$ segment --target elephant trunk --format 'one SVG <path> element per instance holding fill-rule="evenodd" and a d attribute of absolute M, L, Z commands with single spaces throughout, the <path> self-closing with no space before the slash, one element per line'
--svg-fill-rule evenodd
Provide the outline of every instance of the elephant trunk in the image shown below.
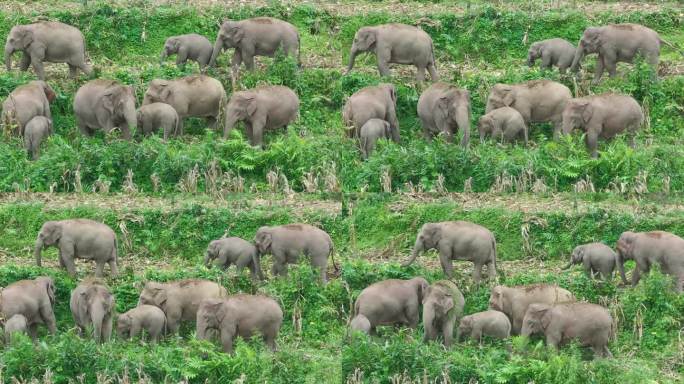
<path fill-rule="evenodd" d="M 161 53 L 160 60 L 160 66 L 163 65 L 164 62 L 168 55 L 166 48 L 164 48 Z"/>
<path fill-rule="evenodd" d="M 624 266 L 624 261 L 625 263 L 624 257 L 621 251 L 618 248 L 617 257 L 617 264 L 621 279 L 626 286 L 628 284 L 625 273 Z"/>
<path fill-rule="evenodd" d="M 206 325 L 205 321 L 200 319 L 197 323 L 196 335 L 197 339 L 202 340 L 208 340 L 207 329 L 208 331 L 207 323 Z"/>
<path fill-rule="evenodd" d="M 234 127 L 238 121 L 238 117 L 233 113 L 228 112 L 226 117 L 225 120 L 224 127 L 223 138 L 226 139 L 228 138 L 231 131 Z"/>
<path fill-rule="evenodd" d="M 524 322 L 521 330 L 520 333 L 521 336 L 528 337 L 532 334 L 532 331 L 530 327 L 525 323 Z"/>
<path fill-rule="evenodd" d="M 91 319 L 93 327 L 93 332 L 94 338 L 97 343 L 102 343 L 104 340 L 102 333 L 105 312 L 101 305 L 104 303 L 93 303 L 91 310 Z"/>
<path fill-rule="evenodd" d="M 529 52 L 527 62 L 528 67 L 532 67 L 534 66 L 535 58 L 533 54 Z"/>
<path fill-rule="evenodd" d="M 218 36 L 215 42 L 209 64 L 210 67 L 214 67 L 215 65 L 216 60 L 218 56 L 221 52 L 224 46 L 222 37 Z"/>
<path fill-rule="evenodd" d="M 468 147 L 469 142 L 470 138 L 470 112 L 468 107 L 462 104 L 457 110 L 456 118 L 455 119 L 459 129 L 462 133 L 461 146 L 465 148 Z"/>
<path fill-rule="evenodd" d="M 207 268 L 211 268 L 212 264 L 211 262 L 212 260 L 211 254 L 208 252 L 206 252 L 204 258 L 204 264 Z"/>
<path fill-rule="evenodd" d="M 11 71 L 12 63 L 12 56 L 14 52 L 14 48 L 11 44 L 7 43 L 5 47 L 5 51 L 4 58 L 7 72 Z"/>
<path fill-rule="evenodd" d="M 584 56 L 584 50 L 581 41 L 576 50 L 575 56 L 571 66 L 570 69 L 573 72 L 577 72 L 579 69 L 580 63 Z"/>
<path fill-rule="evenodd" d="M 36 263 L 36 264 L 39 268 L 41 265 L 41 252 L 44 245 L 43 241 L 41 239 L 37 239 L 35 243 L 34 248 L 34 255 Z"/>
<path fill-rule="evenodd" d="M 567 135 L 571 134 L 575 126 L 573 123 L 572 119 L 568 117 L 564 117 L 562 120 L 561 132 L 565 135 Z"/>
<path fill-rule="evenodd" d="M 424 341 L 434 340 L 436 337 L 436 330 L 434 324 L 435 314 L 434 305 L 429 304 L 425 306 L 423 312 L 424 334 Z"/>
<path fill-rule="evenodd" d="M 486 114 L 490 112 L 495 109 L 497 109 L 497 107 L 492 100 L 488 100 L 486 105 L 485 114 Z"/>
<path fill-rule="evenodd" d="M 356 49 L 353 45 L 351 51 L 349 61 L 349 63 L 347 68 L 347 72 L 349 72 L 353 69 L 355 61 L 355 59 L 358 53 L 358 49 Z"/>
<path fill-rule="evenodd" d="M 406 262 L 401 265 L 404 267 L 408 266 L 413 263 L 419 254 L 419 253 L 423 251 L 424 249 L 422 241 L 418 238 L 415 243 L 414 248 L 413 247 L 411 258 Z"/>
<path fill-rule="evenodd" d="M 252 262 L 254 265 L 255 273 L 258 279 L 263 280 L 264 280 L 264 276 L 261 268 L 260 257 L 260 253 L 257 249 L 252 255 Z"/>
<path fill-rule="evenodd" d="M 130 139 L 131 135 L 131 132 L 136 130 L 137 124 L 137 112 L 135 108 L 135 102 L 132 98 L 126 105 L 126 109 L 124 112 L 124 118 L 128 127 L 128 133 L 124 135 L 126 139 Z"/>

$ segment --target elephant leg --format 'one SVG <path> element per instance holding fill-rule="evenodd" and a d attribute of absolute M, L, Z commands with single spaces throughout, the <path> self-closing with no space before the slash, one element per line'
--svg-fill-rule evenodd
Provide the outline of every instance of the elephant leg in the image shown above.
<path fill-rule="evenodd" d="M 599 131 L 598 128 L 587 127 L 586 142 L 587 147 L 591 154 L 591 158 L 598 158 L 598 151 L 597 151 Z"/>
<path fill-rule="evenodd" d="M 176 60 L 176 65 L 178 69 L 184 70 L 186 62 L 187 62 L 188 58 L 188 53 L 186 48 L 182 48 L 178 50 Z"/>
<path fill-rule="evenodd" d="M 253 143 L 251 143 L 252 146 L 263 147 L 263 138 L 264 128 L 266 121 L 266 117 L 265 116 L 261 117 L 258 117 L 252 121 L 252 131 Z"/>
<path fill-rule="evenodd" d="M 477 341 L 480 345 L 482 342 L 482 330 L 480 326 L 476 325 L 475 325 L 471 331 L 470 338 Z"/>
<path fill-rule="evenodd" d="M 442 326 L 442 330 L 444 341 L 444 343 L 445 347 L 449 348 L 451 346 L 453 338 L 453 332 L 455 319 L 451 320 L 444 321 L 444 322 Z"/>
<path fill-rule="evenodd" d="M 68 274 L 72 277 L 76 277 L 76 269 L 74 261 L 74 248 L 73 244 L 68 242 L 63 242 L 65 243 L 60 242 L 60 249 L 59 247 L 60 258 L 64 264 L 67 270 Z"/>
<path fill-rule="evenodd" d="M 103 277 L 104 271 L 104 266 L 106 264 L 102 261 L 96 261 L 96 266 L 95 275 L 100 278 Z"/>
<path fill-rule="evenodd" d="M 426 70 L 425 66 L 417 66 L 417 70 L 416 77 L 417 83 L 423 83 L 425 79 L 425 74 Z"/>
<path fill-rule="evenodd" d="M 69 70 L 69 78 L 74 79 L 77 77 L 77 72 L 78 68 L 77 67 L 70 64 L 68 64 Z"/>
<path fill-rule="evenodd" d="M 217 126 L 217 118 L 213 116 L 211 116 L 206 118 L 209 129 L 216 130 Z"/>
<path fill-rule="evenodd" d="M 496 272 L 495 263 L 496 262 L 490 261 L 487 264 L 487 269 L 489 278 L 491 281 L 495 281 L 497 276 Z"/>
<path fill-rule="evenodd" d="M 599 83 L 604 71 L 604 63 L 603 61 L 604 59 L 602 55 L 599 55 L 596 65 L 595 69 L 594 78 L 592 81 L 593 86 L 594 85 Z"/>
<path fill-rule="evenodd" d="M 141 324 L 137 321 L 133 321 L 131 325 L 130 332 L 130 337 L 131 339 L 137 337 L 141 332 Z"/>
<path fill-rule="evenodd" d="M 116 260 L 112 260 L 114 259 L 108 261 L 110 269 L 110 270 L 112 277 L 117 277 L 118 275 L 118 269 Z"/>
<path fill-rule="evenodd" d="M 221 331 L 221 342 L 223 347 L 223 351 L 229 354 L 233 354 L 233 340 L 235 336 L 235 330 L 231 330 L 223 329 Z"/>
<path fill-rule="evenodd" d="M 604 52 L 603 59 L 603 64 L 605 68 L 609 74 L 610 77 L 615 77 L 617 73 L 616 71 L 617 63 L 617 57 L 616 53 L 611 51 L 606 51 L 608 52 Z"/>
<path fill-rule="evenodd" d="M 239 80 L 239 70 L 242 63 L 242 55 L 240 49 L 236 49 L 233 56 L 231 60 L 231 80 L 233 88 L 235 88 L 236 84 Z"/>
<path fill-rule="evenodd" d="M 385 77 L 390 76 L 389 65 L 389 61 L 391 57 L 391 52 L 389 48 L 379 48 L 376 52 L 378 71 L 379 69 L 380 76 Z"/>
<path fill-rule="evenodd" d="M 284 257 L 283 257 L 281 262 L 278 258 L 274 257 L 274 262 L 272 268 L 272 274 L 275 275 L 282 276 L 286 276 L 288 271 L 287 264 Z"/>
<path fill-rule="evenodd" d="M 404 315 L 405 315 L 408 327 L 415 329 L 417 326 L 419 322 L 419 313 L 418 309 L 419 303 L 415 304 L 417 305 L 408 305 L 406 309 L 404 311 Z"/>
<path fill-rule="evenodd" d="M 550 332 L 546 334 L 546 343 L 547 345 L 555 350 L 558 350 L 561 338 L 561 335 L 557 335 L 556 332 Z"/>
<path fill-rule="evenodd" d="M 278 332 L 278 328 L 274 326 L 275 327 L 270 327 L 263 332 L 263 340 L 265 344 L 269 349 L 271 352 L 275 352 L 277 349 L 276 341 L 275 340 Z"/>
<path fill-rule="evenodd" d="M 474 264 L 472 275 L 473 280 L 478 286 L 481 280 L 481 276 L 483 264 Z"/>
<path fill-rule="evenodd" d="M 436 82 L 439 81 L 439 76 L 434 64 L 435 63 L 430 63 L 427 68 L 430 74 L 432 82 Z"/>
<path fill-rule="evenodd" d="M 31 63 L 37 76 L 41 80 L 45 79 L 44 67 L 42 60 L 43 61 L 45 54 L 43 49 L 38 49 L 30 54 Z"/>
<path fill-rule="evenodd" d="M 167 327 L 168 331 L 170 334 L 177 333 L 180 326 L 181 313 L 180 310 L 172 310 L 174 311 L 169 311 L 166 313 L 167 317 Z"/>
<path fill-rule="evenodd" d="M 52 335 L 56 335 L 56 320 L 52 308 L 49 304 L 44 304 L 46 305 L 41 306 L 39 310 L 40 312 L 40 316 L 43 321 L 46 325 L 49 331 Z"/>
<path fill-rule="evenodd" d="M 113 320 L 111 315 L 110 315 L 103 321 L 101 334 L 102 336 L 101 342 L 106 342 L 110 340 L 113 324 Z"/>
<path fill-rule="evenodd" d="M 79 130 L 84 136 L 88 137 L 92 136 L 92 134 L 90 130 L 86 124 L 77 117 L 76 118 L 77 125 L 79 129 Z"/>
<path fill-rule="evenodd" d="M 544 52 L 543 54 L 542 52 L 541 63 L 541 69 L 543 70 L 547 70 L 551 68 L 552 66 L 552 58 L 550 53 Z"/>
<path fill-rule="evenodd" d="M 25 53 L 23 53 L 20 62 L 20 70 L 23 71 L 27 71 L 29 67 L 31 64 L 31 59 L 29 54 Z"/>
<path fill-rule="evenodd" d="M 640 279 L 640 275 L 639 266 L 637 265 L 632 274 L 632 281 L 631 283 L 632 287 L 635 287 L 638 283 Z"/>
<path fill-rule="evenodd" d="M 255 67 L 254 52 L 242 52 L 243 56 L 243 60 L 245 64 L 246 69 L 249 71 L 253 71 Z"/>
<path fill-rule="evenodd" d="M 37 323 L 33 323 L 28 325 L 28 333 L 31 338 L 34 342 L 36 342 L 38 335 L 38 327 Z"/>
<path fill-rule="evenodd" d="M 451 278 L 453 274 L 453 267 L 451 259 L 451 253 L 450 249 L 441 249 L 439 253 L 439 258 L 443 271 L 448 278 Z"/>

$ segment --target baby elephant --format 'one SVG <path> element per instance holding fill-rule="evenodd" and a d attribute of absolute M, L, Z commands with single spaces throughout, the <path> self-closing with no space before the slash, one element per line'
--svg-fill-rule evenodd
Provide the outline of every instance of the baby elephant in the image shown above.
<path fill-rule="evenodd" d="M 110 293 L 109 289 L 96 279 L 92 281 L 86 281 L 78 285 L 71 294 L 70 307 L 74 320 L 81 335 L 87 327 L 93 326 L 93 338 L 98 342 L 104 342 L 109 340 L 111 336 L 113 317 L 115 307 L 114 296 Z"/>
<path fill-rule="evenodd" d="M 496 338 L 505 339 L 510 336 L 511 328 L 511 323 L 507 316 L 502 312 L 494 310 L 488 310 L 463 317 L 458 328 L 458 334 L 460 339 L 464 339 L 469 336 L 472 339 L 476 340 L 481 343 L 483 335 L 490 336 Z"/>
<path fill-rule="evenodd" d="M 36 116 L 29 121 L 24 128 L 24 145 L 26 150 L 33 160 L 37 160 L 39 158 L 40 146 L 43 141 L 50 135 L 53 133 L 53 127 L 52 120 L 43 116 Z"/>
<path fill-rule="evenodd" d="M 4 333 L 5 341 L 8 345 L 11 341 L 12 335 L 16 333 L 22 333 L 26 334 L 28 330 L 28 325 L 26 317 L 20 314 L 16 314 L 6 321 L 4 328 Z"/>
<path fill-rule="evenodd" d="M 247 266 L 250 270 L 252 279 L 263 279 L 263 275 L 260 266 L 259 257 L 256 247 L 251 243 L 238 237 L 230 237 L 211 241 L 208 247 L 204 259 L 204 263 L 207 268 L 210 268 L 214 259 L 215 264 L 225 271 L 232 264 L 236 264 L 238 274 L 241 274 L 243 268 Z"/>
<path fill-rule="evenodd" d="M 529 67 L 534 66 L 535 60 L 541 58 L 541 70 L 549 69 L 554 66 L 559 68 L 560 73 L 566 73 L 567 69 L 571 67 L 575 55 L 576 49 L 574 45 L 566 40 L 559 38 L 554 38 L 533 43 L 528 50 L 528 58 L 527 63 Z"/>
<path fill-rule="evenodd" d="M 599 272 L 605 280 L 611 280 L 613 276 L 613 271 L 615 270 L 617 261 L 617 254 L 609 247 L 602 243 L 590 243 L 575 247 L 571 255 L 570 261 L 561 269 L 565 270 L 576 264 L 582 264 L 588 277 L 595 278 Z"/>
<path fill-rule="evenodd" d="M 390 125 L 387 121 L 375 118 L 372 118 L 365 123 L 361 128 L 360 135 L 360 148 L 362 153 L 363 159 L 367 159 L 371 155 L 375 148 L 378 139 L 392 139 L 392 134 Z"/>
<path fill-rule="evenodd" d="M 465 303 L 463 295 L 455 284 L 448 280 L 441 280 L 436 282 L 428 288 L 423 299 L 423 321 L 425 330 L 424 341 L 436 340 L 438 332 L 442 334 L 445 346 L 450 347 L 453 336 L 454 325 L 462 316 Z"/>
<path fill-rule="evenodd" d="M 535 303 L 529 306 L 524 317 L 521 335 L 526 336 L 541 333 L 545 335 L 547 345 L 556 349 L 563 343 L 576 339 L 584 346 L 590 346 L 596 355 L 602 357 L 613 357 L 607 346 L 610 339 L 614 334 L 612 317 L 607 309 L 599 305 L 588 303 L 579 303 L 575 302 L 552 305 Z"/>
<path fill-rule="evenodd" d="M 141 135 L 148 136 L 156 132 L 160 129 L 163 130 L 163 137 L 166 142 L 171 135 L 178 136 L 182 135 L 179 116 L 175 109 L 169 104 L 158 102 L 144 105 L 139 108 L 136 113 L 138 130 L 137 135 Z"/>
<path fill-rule="evenodd" d="M 166 327 L 166 317 L 163 311 L 158 307 L 151 305 L 140 305 L 120 315 L 117 320 L 117 335 L 123 339 L 131 339 L 140 334 L 142 330 L 146 330 L 151 343 L 156 343 L 165 331 Z"/>
<path fill-rule="evenodd" d="M 522 139 L 527 146 L 528 141 L 528 129 L 522 116 L 516 109 L 507 106 L 492 110 L 488 113 L 480 118 L 478 128 L 480 136 L 480 142 L 483 142 L 486 135 L 489 135 L 495 139 L 499 138 L 503 141 L 510 143 L 517 139 Z"/>
<path fill-rule="evenodd" d="M 205 37 L 198 34 L 187 34 L 183 35 L 169 37 L 166 41 L 160 57 L 160 64 L 161 66 L 168 55 L 177 54 L 176 64 L 179 68 L 184 67 L 187 61 L 191 60 L 198 63 L 200 71 L 203 73 L 211 58 L 213 47 L 210 41 Z"/>

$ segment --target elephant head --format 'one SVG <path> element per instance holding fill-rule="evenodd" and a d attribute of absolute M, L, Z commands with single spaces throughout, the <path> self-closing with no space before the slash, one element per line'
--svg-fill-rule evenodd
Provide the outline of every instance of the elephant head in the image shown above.
<path fill-rule="evenodd" d="M 110 335 L 103 335 L 102 332 L 105 322 L 109 321 L 114 308 L 114 298 L 104 286 L 97 284 L 93 284 L 81 292 L 78 302 L 78 309 L 79 317 L 83 319 L 91 319 L 93 327 L 94 338 L 98 342 L 106 341 Z"/>
<path fill-rule="evenodd" d="M 117 327 L 116 331 L 118 337 L 122 339 L 126 339 L 129 337 L 132 324 L 132 317 L 128 314 L 123 314 L 117 317 Z"/>
<path fill-rule="evenodd" d="M 542 45 L 537 42 L 531 45 L 528 51 L 527 65 L 532 68 L 534 65 L 535 60 L 542 56 L 542 52 L 541 51 Z"/>
<path fill-rule="evenodd" d="M 34 254 L 37 266 L 41 266 L 41 253 L 42 249 L 46 246 L 50 246 L 58 244 L 62 236 L 63 229 L 62 227 L 62 223 L 58 221 L 47 221 L 42 226 L 34 245 Z"/>
<path fill-rule="evenodd" d="M 207 330 L 220 330 L 221 325 L 228 313 L 226 308 L 225 308 L 223 300 L 219 299 L 203 299 L 197 313 L 197 330 L 196 335 L 198 339 L 208 339 Z"/>
<path fill-rule="evenodd" d="M 484 142 L 486 133 L 491 133 L 494 137 L 494 121 L 492 117 L 487 115 L 480 116 L 478 123 L 478 130 L 480 138 L 480 143 Z"/>
<path fill-rule="evenodd" d="M 470 94 L 467 90 L 461 89 L 453 89 L 438 99 L 436 104 L 435 117 L 438 125 L 447 128 L 451 122 L 456 123 L 460 132 L 462 133 L 461 146 L 468 147 L 470 132 L 470 119 L 471 115 L 470 100 Z"/>
<path fill-rule="evenodd" d="M 417 237 L 412 251 L 412 255 L 410 259 L 401 266 L 407 266 L 411 264 L 421 252 L 436 248 L 441 238 L 442 230 L 441 226 L 436 223 L 426 223 L 421 229 Z"/>
<path fill-rule="evenodd" d="M 214 66 L 217 57 L 223 49 L 237 48 L 244 37 L 245 32 L 240 23 L 233 21 L 224 21 L 221 26 L 214 45 L 209 65 Z"/>
<path fill-rule="evenodd" d="M 423 306 L 423 319 L 426 337 L 428 339 L 434 339 L 437 331 L 437 324 L 435 324 L 435 319 L 442 319 L 446 317 L 448 312 L 454 307 L 454 301 L 451 293 L 441 287 L 427 286 L 425 290 L 422 302 Z"/>
<path fill-rule="evenodd" d="M 513 86 L 506 84 L 496 84 L 492 89 L 489 96 L 487 101 L 485 113 L 488 113 L 495 109 L 503 107 L 511 107 L 515 102 L 515 90 Z"/>
<path fill-rule="evenodd" d="M 162 65 L 167 56 L 177 53 L 180 47 L 180 41 L 175 37 L 171 37 L 166 40 L 166 41 L 160 57 L 160 65 Z"/>
<path fill-rule="evenodd" d="M 102 94 L 101 106 L 105 116 L 102 117 L 103 120 L 120 121 L 125 121 L 131 131 L 137 126 L 137 122 L 135 102 L 135 92 L 132 86 L 125 86 L 116 84 L 106 89 Z"/>
<path fill-rule="evenodd" d="M 358 53 L 370 51 L 375 49 L 377 37 L 378 29 L 375 27 L 363 27 L 356 32 L 351 49 L 350 57 L 347 72 L 351 71 L 354 65 L 355 59 Z"/>
<path fill-rule="evenodd" d="M 601 35 L 602 31 L 601 28 L 595 27 L 586 28 L 579 42 L 575 54 L 570 70 L 576 72 L 579 70 L 580 64 L 585 55 L 595 53 L 600 49 L 601 43 Z"/>
<path fill-rule="evenodd" d="M 212 241 L 208 246 L 208 247 L 205 253 L 204 260 L 204 264 L 207 268 L 211 268 L 212 264 L 212 261 L 216 259 L 219 255 L 220 249 L 220 244 L 216 241 Z"/>
<path fill-rule="evenodd" d="M 622 233 L 619 239 L 618 239 L 616 247 L 617 263 L 622 281 L 626 286 L 627 281 L 624 269 L 624 264 L 626 260 L 634 260 L 633 247 L 636 240 L 637 234 L 631 231 L 627 231 Z"/>
<path fill-rule="evenodd" d="M 578 246 L 576 247 L 575 247 L 572 253 L 569 261 L 567 265 L 566 265 L 560 268 L 563 270 L 565 270 L 569 268 L 574 264 L 578 264 L 583 262 L 583 258 L 585 253 L 585 248 L 582 246 Z"/>
<path fill-rule="evenodd" d="M 550 322 L 550 315 L 548 312 L 551 306 L 544 304 L 534 303 L 529 305 L 524 317 L 521 332 L 521 336 L 529 337 L 529 336 L 540 333 L 544 333 Z"/>
<path fill-rule="evenodd" d="M 226 107 L 224 127 L 224 139 L 228 138 L 230 132 L 239 121 L 247 120 L 257 112 L 257 97 L 255 92 L 251 91 L 240 91 L 242 92 L 237 92 L 232 95 Z"/>
<path fill-rule="evenodd" d="M 466 316 L 461 319 L 458 329 L 457 334 L 459 338 L 459 340 L 464 338 L 471 333 L 473 324 L 473 317 L 469 316 Z"/>
<path fill-rule="evenodd" d="M 44 289 L 46 295 L 50 303 L 50 307 L 54 307 L 55 301 L 55 290 L 54 281 L 51 277 L 45 276 L 41 276 L 37 278 L 36 277 L 35 281 L 37 285 Z"/>
<path fill-rule="evenodd" d="M 172 93 L 170 87 L 171 82 L 167 80 L 159 79 L 155 79 L 151 81 L 143 99 L 143 105 L 146 105 L 157 102 L 168 103 L 167 100 L 171 97 Z"/>
<path fill-rule="evenodd" d="M 11 71 L 11 60 L 12 56 L 15 51 L 25 51 L 32 43 L 34 39 L 34 35 L 30 26 L 19 25 L 12 28 L 7 38 L 5 48 L 5 63 L 7 71 Z"/>
<path fill-rule="evenodd" d="M 495 286 L 491 291 L 489 302 L 489 308 L 502 312 L 507 313 L 511 313 L 512 304 L 510 297 L 506 293 L 506 286 Z"/>
<path fill-rule="evenodd" d="M 257 230 L 255 237 L 255 246 L 257 250 L 257 255 L 265 255 L 271 253 L 272 237 L 272 232 L 270 227 L 262 227 Z"/>
<path fill-rule="evenodd" d="M 582 99 L 575 99 L 568 102 L 562 113 L 562 132 L 565 134 L 570 134 L 575 127 L 584 127 L 590 120 L 593 114 L 593 108 L 591 105 L 590 101 Z"/>
<path fill-rule="evenodd" d="M 143 305 L 152 305 L 157 307 L 161 309 L 165 312 L 166 304 L 168 296 L 165 288 L 163 284 L 155 282 L 149 282 L 145 284 L 145 285 L 141 294 L 138 302 L 138 306 Z"/>

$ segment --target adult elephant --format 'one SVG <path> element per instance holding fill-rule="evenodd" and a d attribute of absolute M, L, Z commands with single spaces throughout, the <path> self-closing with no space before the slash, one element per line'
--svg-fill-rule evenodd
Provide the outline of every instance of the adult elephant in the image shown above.
<path fill-rule="evenodd" d="M 375 118 L 387 121 L 390 125 L 393 141 L 398 143 L 400 139 L 399 123 L 396 114 L 396 91 L 394 85 L 385 83 L 375 86 L 369 86 L 361 89 L 348 98 L 342 112 L 343 121 L 347 128 L 347 133 L 350 138 L 359 138 L 361 127 L 370 119 Z"/>
<path fill-rule="evenodd" d="M 33 117 L 42 116 L 51 119 L 50 103 L 55 99 L 55 91 L 44 81 L 32 81 L 14 89 L 3 103 L 2 108 L 2 123 L 12 125 L 16 124 L 19 136 L 23 136 L 25 126 Z"/>
<path fill-rule="evenodd" d="M 88 328 L 92 326 L 94 340 L 99 343 L 109 341 L 112 331 L 114 312 L 115 314 L 115 301 L 114 297 L 106 286 L 101 282 L 97 280 L 87 280 L 78 285 L 72 292 L 70 300 L 70 307 L 74 321 L 78 328 L 80 336 Z"/>
<path fill-rule="evenodd" d="M 25 72 L 30 64 L 33 67 L 39 80 L 45 80 L 43 61 L 68 64 L 71 78 L 76 78 L 78 68 L 88 75 L 92 72 L 91 67 L 86 63 L 85 40 L 80 30 L 74 27 L 60 22 L 41 21 L 33 24 L 15 26 L 11 29 L 6 41 L 4 55 L 7 72 L 11 70 L 11 62 L 13 53 L 17 51 L 23 52 L 23 57 L 20 64 L 20 69 Z"/>
<path fill-rule="evenodd" d="M 81 133 L 87 136 L 92 136 L 95 130 L 100 129 L 107 133 L 116 128 L 120 129 L 124 139 L 131 140 L 131 132 L 137 126 L 135 93 L 132 86 L 126 86 L 114 80 L 97 79 L 90 81 L 79 88 L 74 98 L 73 107 L 77 125 Z"/>
<path fill-rule="evenodd" d="M 496 84 L 491 90 L 487 100 L 486 113 L 502 107 L 512 107 L 520 113 L 528 126 L 532 123 L 550 122 L 554 124 L 553 139 L 559 139 L 562 126 L 562 114 L 566 104 L 572 97 L 570 89 L 564 85 L 550 80 L 533 80 L 519 84 Z"/>
<path fill-rule="evenodd" d="M 644 57 L 647 62 L 657 70 L 659 59 L 661 40 L 657 32 L 644 26 L 636 24 L 613 24 L 600 27 L 590 27 L 585 30 L 577 48 L 571 68 L 572 72 L 577 72 L 581 62 L 586 55 L 595 53 L 599 54 L 595 69 L 595 74 L 592 83 L 595 84 L 599 82 L 605 69 L 612 78 L 616 75 L 616 66 L 618 62 L 630 63 L 639 55 Z"/>
<path fill-rule="evenodd" d="M 314 226 L 306 224 L 289 224 L 278 226 L 263 226 L 257 230 L 254 243 L 260 256 L 268 254 L 273 255 L 272 273 L 283 276 L 287 274 L 287 264 L 297 263 L 301 254 L 308 257 L 313 267 L 318 269 L 323 283 L 327 281 L 327 273 L 328 257 L 332 255 L 334 248 L 332 240 L 326 232 Z M 254 262 L 258 264 L 258 259 Z"/>
<path fill-rule="evenodd" d="M 423 322 L 425 330 L 424 335 L 424 341 L 435 340 L 440 333 L 442 335 L 444 344 L 447 348 L 451 345 L 453 336 L 454 326 L 459 323 L 462 316 L 465 303 L 464 298 L 462 294 L 454 282 L 447 280 L 441 280 L 432 284 L 427 290 L 423 299 Z"/>
<path fill-rule="evenodd" d="M 671 233 L 663 231 L 639 232 L 626 231 L 622 233 L 617 243 L 617 263 L 623 283 L 627 284 L 623 263 L 627 260 L 635 260 L 636 266 L 632 274 L 632 286 L 636 286 L 640 279 L 642 273 L 648 273 L 653 265 L 659 265 L 663 273 L 672 276 L 675 281 L 675 288 L 677 292 L 682 292 L 684 285 L 684 239 Z"/>
<path fill-rule="evenodd" d="M 32 280 L 23 280 L 17 281 L 9 285 L 0 291 L 0 314 L 5 319 L 9 319 L 16 315 L 23 315 L 26 319 L 28 326 L 29 336 L 35 341 L 37 337 L 37 327 L 41 324 L 45 324 L 52 335 L 56 334 L 56 322 L 53 310 L 55 302 L 55 287 L 52 277 L 42 276 Z"/>
<path fill-rule="evenodd" d="M 243 121 L 246 127 L 246 131 L 251 145 L 261 147 L 263 143 L 263 135 L 265 130 L 273 130 L 278 128 L 285 127 L 297 118 L 299 111 L 299 99 L 292 89 L 285 86 L 261 86 L 245 91 L 235 92 L 231 97 L 226 107 L 226 114 L 223 138 L 228 138 L 230 132 L 239 121 Z"/>
<path fill-rule="evenodd" d="M 296 51 L 298 60 L 301 65 L 300 54 L 300 37 L 296 27 L 289 23 L 278 19 L 267 17 L 258 17 L 239 21 L 225 21 L 221 26 L 216 39 L 210 61 L 210 66 L 214 66 L 217 58 L 223 49 L 235 49 L 231 62 L 233 77 L 237 78 L 240 65 L 244 62 L 248 70 L 254 70 L 254 56 L 261 56 L 273 57 L 280 48 L 285 55 L 294 56 Z"/>
<path fill-rule="evenodd" d="M 109 264 L 112 276 L 118 276 L 117 261 L 117 246 L 116 235 L 110 227 L 102 223 L 86 219 L 70 219 L 58 221 L 47 221 L 42 226 L 35 243 L 34 253 L 37 266 L 41 266 L 41 251 L 43 247 L 55 245 L 59 250 L 59 261 L 61 266 L 66 268 L 70 276 L 76 276 L 75 258 L 94 260 L 96 264 L 96 277 L 102 277 L 105 263 Z"/>
<path fill-rule="evenodd" d="M 179 135 L 183 135 L 183 119 L 190 117 L 202 117 L 207 119 L 210 128 L 214 129 L 226 96 L 224 88 L 220 81 L 204 75 L 194 75 L 173 80 L 155 79 L 151 81 L 143 100 L 143 105 L 160 102 L 171 105 L 176 111 L 180 119 L 178 130 Z"/>
<path fill-rule="evenodd" d="M 443 270 L 448 278 L 452 278 L 453 274 L 452 260 L 468 260 L 474 262 L 473 277 L 474 283 L 480 283 L 482 269 L 485 264 L 491 280 L 496 279 L 496 240 L 491 231 L 480 225 L 465 221 L 445 221 L 447 222 L 427 223 L 423 225 L 416 239 L 411 258 L 401 266 L 409 266 L 420 253 L 432 249 L 438 250 L 440 262 Z"/>
<path fill-rule="evenodd" d="M 420 118 L 423 131 L 423 135 L 425 139 L 430 140 L 433 136 L 441 133 L 444 134 L 448 142 L 453 142 L 456 131 L 460 131 L 461 137 L 461 147 L 468 147 L 470 132 L 470 121 L 471 113 L 470 94 L 468 90 L 462 89 L 452 85 L 440 82 L 432 85 L 422 93 L 418 101 L 417 111 Z"/>
<path fill-rule="evenodd" d="M 389 65 L 391 63 L 414 65 L 417 69 L 416 79 L 419 83 L 424 81 L 426 68 L 430 73 L 432 81 L 439 81 L 439 76 L 435 67 L 434 46 L 431 38 L 426 32 L 419 28 L 405 24 L 393 23 L 383 25 L 363 27 L 356 32 L 351 50 L 347 73 L 353 69 L 356 56 L 360 53 L 372 51 L 376 55 L 379 72 L 381 76 L 390 76 Z"/>

